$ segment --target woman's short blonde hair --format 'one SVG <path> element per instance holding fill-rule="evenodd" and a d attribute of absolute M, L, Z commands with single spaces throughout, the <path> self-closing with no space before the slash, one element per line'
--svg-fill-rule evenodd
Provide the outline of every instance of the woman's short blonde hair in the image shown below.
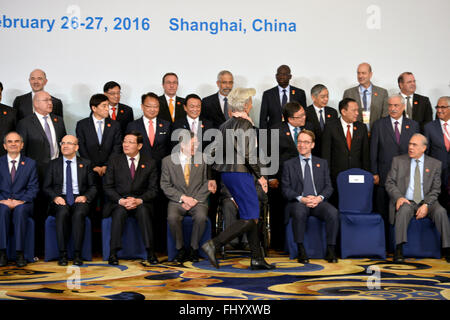
<path fill-rule="evenodd" d="M 243 111 L 244 111 L 244 107 L 251 97 L 252 97 L 256 94 L 256 90 L 253 88 L 235 88 L 229 93 L 228 98 L 228 102 L 231 108 L 232 112 Z"/>

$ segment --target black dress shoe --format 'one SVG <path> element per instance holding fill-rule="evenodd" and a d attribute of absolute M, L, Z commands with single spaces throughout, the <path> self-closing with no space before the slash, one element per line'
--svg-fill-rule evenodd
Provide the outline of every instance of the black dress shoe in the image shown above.
<path fill-rule="evenodd" d="M 6 250 L 1 250 L 0 253 L 0 267 L 2 267 L 7 266 L 8 262 L 7 257 Z"/>
<path fill-rule="evenodd" d="M 199 262 L 200 257 L 199 255 L 199 251 L 200 250 L 196 249 L 195 250 L 191 248 L 190 260 L 193 262 Z"/>
<path fill-rule="evenodd" d="M 108 263 L 111 265 L 118 265 L 119 263 L 118 259 L 116 254 L 111 254 L 108 260 Z"/>
<path fill-rule="evenodd" d="M 147 258 L 148 264 L 149 262 L 152 266 L 153 265 L 159 264 L 159 262 L 155 254 L 152 250 L 149 250 L 147 253 Z"/>
<path fill-rule="evenodd" d="M 444 248 L 444 253 L 445 259 L 447 263 L 450 263 L 450 248 Z"/>
<path fill-rule="evenodd" d="M 403 249 L 403 244 L 399 244 L 398 246 L 397 244 L 395 251 L 393 261 L 395 263 L 401 263 L 405 262 L 405 260 L 403 254 L 402 247 Z"/>
<path fill-rule="evenodd" d="M 184 247 L 182 247 L 182 248 L 178 250 L 177 254 L 173 260 L 173 262 L 182 263 L 185 261 L 186 257 L 186 251 Z"/>
<path fill-rule="evenodd" d="M 304 247 L 303 244 L 298 244 L 298 255 L 297 259 L 299 263 L 305 264 L 309 263 L 309 259 L 307 255 Z"/>
<path fill-rule="evenodd" d="M 203 244 L 201 248 L 206 254 L 209 261 L 215 268 L 219 269 L 219 265 L 217 260 L 216 257 L 216 249 L 214 244 L 212 240 L 209 240 Z"/>
<path fill-rule="evenodd" d="M 17 267 L 25 267 L 27 264 L 27 262 L 25 258 L 24 259 L 24 255 L 23 252 L 17 252 L 17 254 L 16 263 Z"/>
<path fill-rule="evenodd" d="M 81 257 L 81 254 L 79 252 L 75 252 L 74 255 L 73 264 L 77 266 L 81 266 L 83 265 L 83 261 Z"/>
<path fill-rule="evenodd" d="M 264 258 L 254 259 L 253 258 L 251 259 L 250 268 L 252 270 L 270 270 L 275 269 L 275 266 L 267 263 Z"/>
<path fill-rule="evenodd" d="M 338 261 L 338 260 L 335 253 L 335 247 L 334 245 L 331 245 L 327 246 L 327 252 L 325 258 L 326 261 L 330 263 L 337 263 Z"/>

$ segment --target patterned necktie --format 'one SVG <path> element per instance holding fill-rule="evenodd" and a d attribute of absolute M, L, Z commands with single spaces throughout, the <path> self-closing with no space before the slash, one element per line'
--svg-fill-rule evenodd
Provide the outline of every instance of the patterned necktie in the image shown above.
<path fill-rule="evenodd" d="M 116 120 L 116 108 L 114 107 L 112 107 L 112 113 L 111 118 L 112 120 Z"/>
<path fill-rule="evenodd" d="M 398 127 L 399 122 L 397 121 L 394 122 L 395 126 L 395 132 L 396 140 L 397 144 L 400 144 L 400 133 Z"/>
<path fill-rule="evenodd" d="M 45 124 L 45 133 L 47 137 L 50 147 L 50 158 L 53 158 L 54 152 L 54 147 L 52 139 L 50 127 L 47 121 L 48 117 L 49 116 L 45 116 L 43 117 Z"/>
<path fill-rule="evenodd" d="M 447 152 L 450 150 L 450 142 L 449 137 L 448 139 L 449 134 L 447 130 L 447 125 L 449 124 L 445 123 L 444 124 L 444 131 L 445 129 L 444 137 L 444 141 Z"/>
<path fill-rule="evenodd" d="M 169 100 L 169 109 L 170 115 L 172 119 L 172 123 L 174 120 L 174 109 L 173 100 L 171 97 Z"/>
<path fill-rule="evenodd" d="M 305 162 L 304 172 L 303 191 L 302 196 L 304 196 L 315 195 L 313 183 L 311 174 L 311 170 L 309 164 L 309 158 L 306 158 L 302 160 L 306 161 Z"/>
<path fill-rule="evenodd" d="M 97 127 L 97 135 L 99 144 L 103 143 L 102 142 L 102 121 L 97 121 L 98 126 Z"/>
<path fill-rule="evenodd" d="M 283 107 L 287 102 L 287 100 L 286 89 L 281 90 L 283 91 L 283 94 L 281 104 L 282 109 Z"/>
<path fill-rule="evenodd" d="M 347 144 L 349 151 L 351 150 L 351 141 L 352 139 L 350 129 L 350 125 L 347 125 L 347 132 L 346 136 Z"/>
<path fill-rule="evenodd" d="M 363 103 L 364 111 L 367 111 L 367 98 L 366 94 L 367 96 L 368 91 L 366 88 L 363 93 Z"/>
<path fill-rule="evenodd" d="M 187 162 L 186 163 L 184 167 L 184 177 L 186 185 L 189 186 L 190 170 L 190 165 L 189 161 Z"/>
<path fill-rule="evenodd" d="M 416 159 L 416 166 L 414 176 L 414 186 L 413 199 L 416 204 L 418 204 L 420 203 L 422 199 L 421 192 L 421 177 L 420 173 L 419 164 L 420 160 Z"/>
<path fill-rule="evenodd" d="M 223 100 L 224 100 L 224 115 L 226 120 L 230 119 L 229 118 L 228 109 L 228 102 L 227 102 L 228 100 L 226 96 Z"/>
<path fill-rule="evenodd" d="M 411 100 L 410 102 L 411 97 L 409 96 L 406 97 L 407 101 L 407 117 L 411 119 L 412 119 L 412 113 Z"/>
<path fill-rule="evenodd" d="M 153 124 L 153 120 L 149 120 L 149 137 L 150 145 L 153 147 L 155 137 L 155 133 Z"/>
<path fill-rule="evenodd" d="M 324 129 L 324 124 L 325 126 L 324 121 L 323 115 L 323 111 L 322 109 L 320 110 L 319 111 L 320 116 L 319 121 L 321 129 L 322 132 Z"/>
<path fill-rule="evenodd" d="M 294 130 L 294 143 L 297 144 L 299 132 L 300 131 L 298 127 L 295 127 Z"/>
<path fill-rule="evenodd" d="M 135 173 L 135 166 L 134 162 L 135 158 L 130 158 L 131 162 L 130 169 L 131 178 L 134 179 Z"/>
<path fill-rule="evenodd" d="M 10 174 L 11 174 L 11 181 L 13 184 L 15 177 L 16 173 L 16 169 L 15 166 L 16 160 L 11 160 L 12 166 Z"/>
<path fill-rule="evenodd" d="M 74 203 L 74 199 L 73 188 L 72 179 L 71 160 L 66 160 L 67 165 L 66 168 L 66 201 L 69 206 L 70 206 Z"/>
<path fill-rule="evenodd" d="M 192 123 L 191 131 L 196 135 L 197 133 L 197 131 L 196 128 L 197 130 L 196 125 L 196 121 L 195 119 Z"/>

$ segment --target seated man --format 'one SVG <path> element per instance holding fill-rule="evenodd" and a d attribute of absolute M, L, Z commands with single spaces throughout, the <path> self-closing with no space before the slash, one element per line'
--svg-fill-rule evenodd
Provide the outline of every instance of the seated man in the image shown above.
<path fill-rule="evenodd" d="M 292 222 L 294 239 L 298 246 L 298 262 L 303 263 L 310 263 L 303 244 L 307 218 L 311 215 L 325 221 L 327 238 L 327 251 L 325 260 L 333 263 L 337 262 L 335 251 L 336 240 L 339 227 L 339 215 L 337 209 L 327 202 L 333 191 L 327 161 L 311 155 L 311 151 L 314 147 L 314 143 L 315 137 L 313 132 L 308 130 L 303 130 L 298 134 L 297 147 L 299 152 L 299 156 L 286 161 L 283 166 L 282 177 L 282 194 L 288 202 L 285 212 L 285 224 L 292 216 Z"/>
<path fill-rule="evenodd" d="M 386 179 L 385 186 L 387 192 L 390 198 L 390 223 L 394 225 L 395 229 L 395 242 L 396 246 L 394 256 L 394 262 L 399 263 L 404 262 L 403 251 L 403 244 L 407 242 L 407 232 L 409 223 L 414 216 L 417 219 L 421 219 L 427 216 L 434 222 L 442 240 L 442 245 L 447 262 L 450 262 L 450 223 L 445 209 L 441 206 L 437 200 L 441 189 L 441 162 L 424 154 L 428 143 L 426 137 L 416 132 L 410 139 L 408 149 L 408 154 L 401 155 L 393 158 L 391 168 Z"/>
<path fill-rule="evenodd" d="M 10 225 L 11 219 L 13 224 L 15 239 L 17 256 L 16 263 L 18 267 L 24 267 L 27 263 L 23 254 L 26 232 L 27 218 L 33 215 L 33 200 L 36 196 L 39 189 L 36 165 L 35 161 L 19 154 L 24 145 L 22 137 L 17 132 L 9 132 L 4 139 L 4 147 L 8 153 L 0 158 L 0 267 L 7 265 L 7 257 L 6 253 L 7 241 L 9 237 Z"/>
<path fill-rule="evenodd" d="M 169 200 L 167 218 L 170 230 L 176 241 L 176 248 L 178 252 L 174 261 L 181 263 L 186 260 L 199 261 L 199 242 L 204 232 L 208 213 L 208 206 L 207 201 L 209 193 L 208 189 L 207 166 L 202 160 L 202 153 L 196 153 L 198 145 L 197 137 L 192 131 L 185 130 L 180 145 L 180 152 L 168 156 L 164 158 L 162 163 L 161 184 L 161 188 Z M 193 227 L 189 253 L 185 253 L 183 237 L 182 220 L 185 215 L 191 215 L 193 219 Z M 200 163 L 197 163 L 197 157 Z"/>
<path fill-rule="evenodd" d="M 47 169 L 43 187 L 44 191 L 51 201 L 50 209 L 50 213 L 55 215 L 57 240 L 60 254 L 58 265 L 63 266 L 67 266 L 68 262 L 67 249 L 68 242 L 71 234 L 73 235 L 74 243 L 74 257 L 73 264 L 79 266 L 83 264 L 81 253 L 85 230 L 85 219 L 89 212 L 90 204 L 96 196 L 96 189 L 93 172 L 90 161 L 76 156 L 78 148 L 78 139 L 74 136 L 70 135 L 66 135 L 60 143 L 62 156 L 51 161 Z"/>
<path fill-rule="evenodd" d="M 157 194 L 158 175 L 155 161 L 140 152 L 143 145 L 143 138 L 142 134 L 136 131 L 131 131 L 125 135 L 123 142 L 123 154 L 116 155 L 109 160 L 106 173 L 104 180 L 104 191 L 110 202 L 105 207 L 103 213 L 104 218 L 112 216 L 111 232 L 111 236 L 109 264 L 114 265 L 118 265 L 118 260 L 117 253 L 122 247 L 122 236 L 127 217 L 131 214 L 135 216 L 141 232 L 147 253 L 147 259 L 150 264 L 158 264 L 157 258 L 154 252 L 153 229 L 152 223 L 153 207 L 153 201 Z"/>

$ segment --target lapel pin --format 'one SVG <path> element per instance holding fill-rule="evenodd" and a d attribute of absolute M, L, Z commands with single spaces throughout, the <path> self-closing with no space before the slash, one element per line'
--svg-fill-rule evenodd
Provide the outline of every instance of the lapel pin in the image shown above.
<path fill-rule="evenodd" d="M 292 95 L 295 95 L 295 90 L 293 90 L 291 91 Z"/>
<path fill-rule="evenodd" d="M 320 168 L 320 164 L 316 164 L 316 167 Z"/>
<path fill-rule="evenodd" d="M 178 101 L 177 104 L 178 105 L 182 104 Z"/>
<path fill-rule="evenodd" d="M 428 174 L 430 171 L 427 167 L 425 170 Z"/>
<path fill-rule="evenodd" d="M 21 165 L 25 165 L 25 162 L 23 161 L 22 160 Z"/>
<path fill-rule="evenodd" d="M 329 114 L 326 116 L 329 118 L 331 118 L 331 115 Z"/>
<path fill-rule="evenodd" d="M 52 120 L 54 120 L 54 122 L 58 122 L 58 119 L 56 117 Z"/>
<path fill-rule="evenodd" d="M 204 125 L 202 123 L 201 128 L 204 128 Z"/>
<path fill-rule="evenodd" d="M 195 167 L 198 167 L 200 165 L 196 164 L 195 163 Z"/>
<path fill-rule="evenodd" d="M 4 111 L 3 114 L 6 115 L 7 113 L 7 111 Z"/>
<path fill-rule="evenodd" d="M 290 134 L 290 132 L 286 132 L 286 135 L 289 136 Z"/>
<path fill-rule="evenodd" d="M 163 124 L 161 123 L 160 122 L 159 127 L 163 127 Z"/>
<path fill-rule="evenodd" d="M 107 127 L 111 127 L 111 124 L 109 123 L 108 122 Z"/>
<path fill-rule="evenodd" d="M 405 128 L 408 129 L 409 129 L 409 125 L 406 125 Z"/>
<path fill-rule="evenodd" d="M 356 124 L 355 126 L 354 124 L 353 130 L 357 130 Z"/>
<path fill-rule="evenodd" d="M 144 163 L 143 165 L 142 163 L 141 168 L 144 169 L 145 167 Z"/>
<path fill-rule="evenodd" d="M 119 112 L 123 114 L 124 112 L 124 110 L 119 110 L 121 111 Z"/>
<path fill-rule="evenodd" d="M 378 96 L 378 93 L 376 92 L 374 92 L 374 96 Z"/>
<path fill-rule="evenodd" d="M 83 164 L 79 164 L 79 167 L 82 168 L 83 168 Z"/>

